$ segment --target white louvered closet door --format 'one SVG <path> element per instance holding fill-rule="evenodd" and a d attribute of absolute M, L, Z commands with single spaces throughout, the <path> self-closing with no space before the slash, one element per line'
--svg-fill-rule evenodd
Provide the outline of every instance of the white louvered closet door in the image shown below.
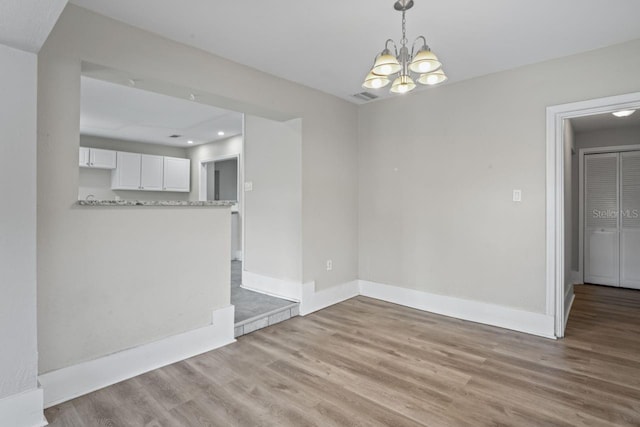
<path fill-rule="evenodd" d="M 613 286 L 619 286 L 620 259 L 619 218 L 619 153 L 585 155 L 585 229 L 584 233 L 585 243 L 584 253 L 585 271 L 585 282 L 589 283 Z"/>
<path fill-rule="evenodd" d="M 620 234 L 620 286 L 640 289 L 640 152 L 624 152 L 620 154 L 621 171 L 620 176 L 621 227 Z"/>

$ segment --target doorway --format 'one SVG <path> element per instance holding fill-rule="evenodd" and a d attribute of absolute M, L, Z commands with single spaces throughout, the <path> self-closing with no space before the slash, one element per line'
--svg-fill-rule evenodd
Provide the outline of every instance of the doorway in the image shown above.
<path fill-rule="evenodd" d="M 207 176 L 208 180 L 207 187 L 207 200 L 230 200 L 238 202 L 238 159 L 235 157 L 226 160 L 214 161 L 207 163 Z"/>
<path fill-rule="evenodd" d="M 243 142 L 242 147 L 242 153 L 229 154 L 229 153 L 208 157 L 200 162 L 199 189 L 199 196 L 201 201 L 228 201 L 233 202 L 231 210 L 231 235 L 230 302 L 234 307 L 235 337 L 247 334 L 266 326 L 286 320 L 298 313 L 298 303 L 270 295 L 266 295 L 243 287 L 243 275 L 245 245 L 244 240 L 245 196 L 244 179 L 245 168 L 243 152 L 244 146 Z M 265 216 L 264 212 L 254 212 L 255 215 Z M 234 145 L 235 150 L 240 148 Z"/>
<path fill-rule="evenodd" d="M 578 255 L 579 268 L 575 273 L 572 269 L 571 252 L 573 236 L 568 228 L 572 228 L 572 222 L 571 159 L 575 157 L 567 145 L 567 128 L 573 120 L 598 115 L 607 115 L 624 110 L 640 110 L 640 93 L 629 94 L 547 107 L 547 225 L 546 229 L 547 275 L 547 315 L 553 316 L 555 336 L 559 338 L 564 336 L 568 316 L 574 299 L 573 283 L 583 283 L 584 269 L 583 252 Z"/>
<path fill-rule="evenodd" d="M 231 154 L 201 161 L 200 166 L 200 201 L 229 201 L 233 203 L 231 211 L 231 260 L 237 263 L 241 262 L 243 258 L 242 240 L 242 210 L 241 191 L 239 183 L 241 182 L 241 173 L 240 154 Z M 234 269 L 232 264 L 232 272 L 239 269 Z M 236 279 L 241 280 L 241 276 Z M 241 267 L 239 271 L 241 275 Z"/>

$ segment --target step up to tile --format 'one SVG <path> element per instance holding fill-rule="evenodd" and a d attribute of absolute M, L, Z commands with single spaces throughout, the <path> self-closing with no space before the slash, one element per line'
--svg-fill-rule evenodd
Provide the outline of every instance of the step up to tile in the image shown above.
<path fill-rule="evenodd" d="M 273 310 L 269 312 L 260 314 L 235 324 L 234 337 L 238 337 L 255 331 L 284 321 L 299 315 L 299 304 L 298 302 Z"/>

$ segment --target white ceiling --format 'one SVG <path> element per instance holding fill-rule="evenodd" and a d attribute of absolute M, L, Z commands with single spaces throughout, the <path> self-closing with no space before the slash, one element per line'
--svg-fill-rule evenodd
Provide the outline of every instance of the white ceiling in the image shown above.
<path fill-rule="evenodd" d="M 67 3 L 67 0 L 1 0 L 0 5 L 0 43 L 16 48 L 32 52 L 38 52 L 44 43 Z"/>
<path fill-rule="evenodd" d="M 191 0 L 174 1 L 140 0 L 70 0 L 75 4 L 177 41 L 353 101 L 350 95 L 362 91 L 361 82 L 387 38 L 400 39 L 401 15 L 393 9 L 394 0 L 253 0 L 231 1 Z M 407 14 L 408 37 L 411 41 L 420 34 L 426 36 L 432 49 L 441 59 L 452 82 L 640 38 L 640 0 L 415 0 L 415 5 Z M 377 93 L 384 95 L 388 91 L 383 89 Z"/>
<path fill-rule="evenodd" d="M 83 76 L 81 80 L 81 105 L 80 134 L 116 139 L 183 147 L 187 147 L 215 141 L 242 133 L 242 114 L 187 100 Z M 180 135 L 180 138 L 170 138 L 171 135 Z M 223 136 L 217 135 L 220 131 L 224 132 Z M 194 144 L 187 144 L 190 139 Z"/>
<path fill-rule="evenodd" d="M 621 118 L 613 116 L 611 113 L 607 113 L 581 117 L 570 119 L 572 125 L 575 132 L 589 132 L 593 131 L 617 128 L 640 128 L 640 111 L 637 111 L 630 116 Z"/>

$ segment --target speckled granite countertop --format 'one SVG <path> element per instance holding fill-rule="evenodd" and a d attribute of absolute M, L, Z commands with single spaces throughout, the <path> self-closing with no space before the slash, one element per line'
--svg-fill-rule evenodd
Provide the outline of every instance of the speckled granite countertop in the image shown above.
<path fill-rule="evenodd" d="M 127 200 L 78 200 L 76 205 L 83 206 L 169 206 L 206 207 L 230 207 L 236 203 L 232 201 L 149 201 Z"/>

